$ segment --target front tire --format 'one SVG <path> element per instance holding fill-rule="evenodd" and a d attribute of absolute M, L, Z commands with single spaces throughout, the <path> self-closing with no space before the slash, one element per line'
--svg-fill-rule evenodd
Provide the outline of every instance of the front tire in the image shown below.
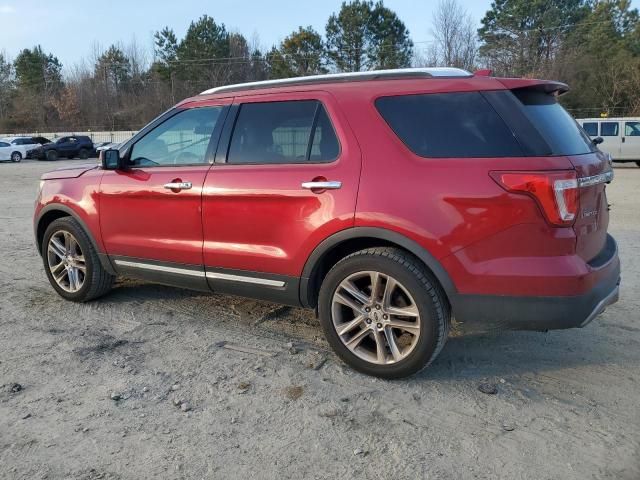
<path fill-rule="evenodd" d="M 82 160 L 88 159 L 89 155 L 89 151 L 88 150 L 83 148 L 84 149 L 80 149 L 79 154 L 80 159 L 84 159 Z"/>
<path fill-rule="evenodd" d="M 103 267 L 96 251 L 87 234 L 75 219 L 71 217 L 64 217 L 53 221 L 46 230 L 42 242 L 42 256 L 46 273 L 51 284 L 58 294 L 69 301 L 84 302 L 100 297 L 110 290 L 114 281 L 114 276 L 110 275 Z"/>
<path fill-rule="evenodd" d="M 394 248 L 370 248 L 350 255 L 339 261 L 327 274 L 320 289 L 318 307 L 320 321 L 327 339 L 338 356 L 350 366 L 363 373 L 387 379 L 401 378 L 413 374 L 430 364 L 442 349 L 448 336 L 450 320 L 450 311 L 446 297 L 438 283 L 419 260 L 403 250 Z"/>
<path fill-rule="evenodd" d="M 53 150 L 48 150 L 45 155 L 46 159 L 49 161 L 55 161 L 58 159 L 58 155 L 57 151 Z"/>
<path fill-rule="evenodd" d="M 21 153 L 16 151 L 11 154 L 11 158 L 12 162 L 17 163 L 19 163 L 22 159 L 22 155 Z"/>

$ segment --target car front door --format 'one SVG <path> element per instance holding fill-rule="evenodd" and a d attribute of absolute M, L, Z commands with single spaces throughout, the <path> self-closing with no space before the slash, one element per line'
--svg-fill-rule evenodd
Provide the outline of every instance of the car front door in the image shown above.
<path fill-rule="evenodd" d="M 147 132 L 143 131 L 140 138 L 135 139 L 122 154 L 127 165 L 123 170 L 105 171 L 100 185 L 100 221 L 103 243 L 110 258 L 120 272 L 146 277 L 165 283 L 182 285 L 194 288 L 207 288 L 203 270 L 202 247 L 203 240 L 201 210 L 201 197 L 204 180 L 213 160 L 213 154 L 227 110 L 225 103 L 217 103 L 176 111 Z"/>
<path fill-rule="evenodd" d="M 296 93 L 248 96 L 236 100 L 231 110 L 222 135 L 215 163 L 206 177 L 203 193 L 204 260 L 207 278 L 214 291 L 242 294 L 292 304 L 298 303 L 299 278 L 310 253 L 325 238 L 338 231 L 353 226 L 361 159 L 357 142 L 334 98 L 327 92 Z"/>
<path fill-rule="evenodd" d="M 625 121 L 623 124 L 623 132 L 620 155 L 620 159 L 627 160 L 640 160 L 640 121 L 634 121 Z"/>

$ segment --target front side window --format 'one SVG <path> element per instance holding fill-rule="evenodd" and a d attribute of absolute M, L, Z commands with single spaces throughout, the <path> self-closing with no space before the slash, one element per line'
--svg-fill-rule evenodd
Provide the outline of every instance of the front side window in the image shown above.
<path fill-rule="evenodd" d="M 640 136 L 640 122 L 636 121 L 633 121 L 629 122 L 625 122 L 625 136 Z"/>
<path fill-rule="evenodd" d="M 586 122 L 584 123 L 583 124 L 583 128 L 587 134 L 591 137 L 597 137 L 598 135 L 598 123 L 596 122 Z"/>
<path fill-rule="evenodd" d="M 618 136 L 619 132 L 619 126 L 618 122 L 602 122 L 600 126 L 600 135 L 604 137 L 607 136 Z"/>
<path fill-rule="evenodd" d="M 313 100 L 298 101 L 268 102 L 260 103 L 246 103 L 241 106 L 234 129 L 227 158 L 227 163 L 240 164 L 273 164 L 319 162 L 329 162 L 337 157 L 339 150 L 337 138 L 324 108 L 320 102 Z"/>
<path fill-rule="evenodd" d="M 134 166 L 159 166 L 208 164 L 207 151 L 212 135 L 217 124 L 221 119 L 221 113 L 225 107 L 219 106 L 188 109 L 174 115 L 156 127 L 134 144 L 131 153 L 129 163 Z"/>
<path fill-rule="evenodd" d="M 382 97 L 376 100 L 375 105 L 379 112 L 395 133 L 415 154 L 425 157 L 497 157 L 522 156 L 523 152 L 513 134 L 493 108 L 479 92 L 465 92 L 463 93 L 423 94 Z"/>

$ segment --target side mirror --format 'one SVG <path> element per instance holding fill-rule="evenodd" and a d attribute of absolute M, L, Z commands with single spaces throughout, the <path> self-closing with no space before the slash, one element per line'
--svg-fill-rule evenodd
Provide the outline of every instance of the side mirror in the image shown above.
<path fill-rule="evenodd" d="M 114 149 L 101 150 L 99 157 L 101 165 L 104 170 L 115 170 L 122 169 L 122 159 L 120 158 L 119 151 Z"/>
<path fill-rule="evenodd" d="M 602 143 L 603 143 L 604 139 L 601 137 L 599 136 L 593 139 L 592 138 L 592 143 L 593 141 L 594 145 L 598 145 Z"/>

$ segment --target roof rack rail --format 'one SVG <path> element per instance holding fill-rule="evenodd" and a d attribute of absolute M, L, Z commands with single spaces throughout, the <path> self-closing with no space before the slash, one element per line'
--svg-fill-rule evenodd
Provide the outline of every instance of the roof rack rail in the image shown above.
<path fill-rule="evenodd" d="M 411 68 L 380 70 L 376 70 L 361 72 L 353 72 L 310 76 L 252 82 L 222 86 L 209 89 L 202 92 L 201 95 L 218 93 L 222 93 L 273 87 L 316 84 L 336 82 L 352 82 L 385 79 L 430 78 L 441 78 L 470 77 L 474 74 L 462 69 L 447 67 L 431 67 L 429 68 Z"/>

